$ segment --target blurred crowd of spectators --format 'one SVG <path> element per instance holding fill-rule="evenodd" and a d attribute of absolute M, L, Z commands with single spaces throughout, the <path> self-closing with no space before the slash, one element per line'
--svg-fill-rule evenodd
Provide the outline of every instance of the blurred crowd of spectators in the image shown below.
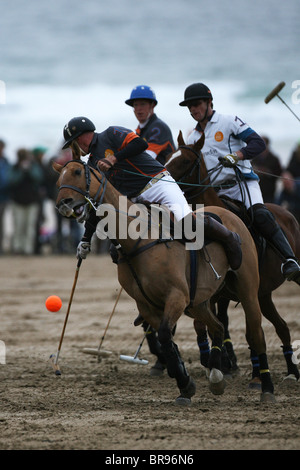
<path fill-rule="evenodd" d="M 75 254 L 77 246 L 82 236 L 83 227 L 74 220 L 63 219 L 55 208 L 55 201 L 57 193 L 56 183 L 58 176 L 52 167 L 52 161 L 55 160 L 62 164 L 73 158 L 69 149 L 62 151 L 59 155 L 45 159 L 47 148 L 39 147 L 32 149 L 21 148 L 17 150 L 15 162 L 10 162 L 5 154 L 5 141 L 0 140 L 0 254 L 31 255 L 56 254 L 63 253 Z"/>

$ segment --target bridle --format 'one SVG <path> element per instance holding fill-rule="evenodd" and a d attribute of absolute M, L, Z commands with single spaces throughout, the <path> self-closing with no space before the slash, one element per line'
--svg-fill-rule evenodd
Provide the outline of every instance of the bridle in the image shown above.
<path fill-rule="evenodd" d="M 196 197 L 207 189 L 207 185 L 203 183 L 210 178 L 208 174 L 204 180 L 201 180 L 201 170 L 200 165 L 201 167 L 202 153 L 198 152 L 191 147 L 187 145 L 180 145 L 177 150 L 182 149 L 191 151 L 196 157 L 196 158 L 191 168 L 184 173 L 181 178 L 176 181 L 180 186 L 180 183 L 184 185 L 185 184 L 187 185 L 187 188 L 182 188 L 185 194 L 187 194 L 195 189 L 195 187 L 199 188 L 198 192 L 190 197 L 190 199 L 196 198 Z M 194 184 L 185 183 L 184 180 L 188 177 L 191 177 L 197 170 L 197 176 L 196 181 L 198 181 Z"/>
<path fill-rule="evenodd" d="M 58 188 L 58 192 L 59 191 L 65 188 L 74 190 L 84 196 L 85 200 L 96 210 L 98 205 L 102 204 L 107 184 L 107 179 L 103 173 L 98 170 L 98 171 L 102 177 L 100 179 L 95 170 L 86 163 L 81 160 L 70 160 L 62 167 L 64 168 L 71 163 L 79 163 L 84 166 L 85 180 L 85 190 L 73 185 L 63 184 Z M 93 198 L 90 196 L 91 172 L 100 184 L 96 194 Z M 101 194 L 100 201 L 97 201 L 100 195 Z"/>

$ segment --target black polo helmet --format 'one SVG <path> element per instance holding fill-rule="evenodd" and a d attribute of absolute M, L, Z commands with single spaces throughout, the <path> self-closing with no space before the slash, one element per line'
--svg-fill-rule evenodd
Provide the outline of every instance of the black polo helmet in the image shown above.
<path fill-rule="evenodd" d="M 184 101 L 180 102 L 179 105 L 182 106 L 188 106 L 189 102 L 194 101 L 200 99 L 213 99 L 212 94 L 210 90 L 205 84 L 201 83 L 194 83 L 186 88 L 184 94 Z"/>
<path fill-rule="evenodd" d="M 63 134 L 65 141 L 64 145 L 63 145 L 62 149 L 66 149 L 71 143 L 75 139 L 85 132 L 92 132 L 96 130 L 95 125 L 88 118 L 80 116 L 82 117 L 75 117 L 70 120 L 64 127 Z"/>

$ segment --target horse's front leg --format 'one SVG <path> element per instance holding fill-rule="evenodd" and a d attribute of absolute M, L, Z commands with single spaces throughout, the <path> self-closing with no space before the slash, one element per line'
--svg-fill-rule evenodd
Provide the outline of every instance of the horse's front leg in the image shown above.
<path fill-rule="evenodd" d="M 209 302 L 205 301 L 197 306 L 194 310 L 195 319 L 194 322 L 194 327 L 198 326 L 198 335 L 201 330 L 201 323 L 203 331 L 203 324 L 207 325 L 207 329 L 212 340 L 212 344 L 209 353 L 209 357 L 206 365 L 207 369 L 207 376 L 209 380 L 209 387 L 211 392 L 216 395 L 219 395 L 224 393 L 226 383 L 222 371 L 222 348 L 224 336 L 224 329 L 222 324 L 215 316 L 210 309 Z"/>
<path fill-rule="evenodd" d="M 165 315 L 158 330 L 158 338 L 161 345 L 163 355 L 166 361 L 168 374 L 171 378 L 175 378 L 180 394 L 176 400 L 176 404 L 185 405 L 189 405 L 191 402 L 191 397 L 196 393 L 196 387 L 194 382 L 187 372 L 184 362 L 181 356 L 177 345 L 173 342 L 172 331 L 178 319 L 172 321 Z"/>
<path fill-rule="evenodd" d="M 201 321 L 197 319 L 194 319 L 194 328 L 197 335 L 197 343 L 199 348 L 200 356 L 200 362 L 202 366 L 206 369 L 208 369 L 209 360 L 210 356 L 210 346 L 206 324 L 205 324 Z"/>

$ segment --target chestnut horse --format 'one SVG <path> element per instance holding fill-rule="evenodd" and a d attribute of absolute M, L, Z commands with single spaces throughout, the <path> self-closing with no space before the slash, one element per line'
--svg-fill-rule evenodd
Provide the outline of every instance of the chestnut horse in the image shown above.
<path fill-rule="evenodd" d="M 209 176 L 201 150 L 204 144 L 204 134 L 194 145 L 186 145 L 180 131 L 178 137 L 178 149 L 167 157 L 166 167 L 173 177 L 180 185 L 189 203 L 195 208 L 197 204 L 204 204 L 204 206 L 217 206 L 226 208 L 241 216 L 246 212 L 240 211 L 240 205 L 226 198 L 220 198 L 213 184 L 213 173 L 221 170 L 221 165 L 214 169 Z M 262 313 L 274 326 L 277 334 L 282 342 L 283 353 L 287 364 L 287 375 L 284 379 L 299 380 L 299 370 L 292 360 L 291 336 L 287 324 L 279 314 L 272 300 L 272 292 L 285 281 L 280 269 L 282 261 L 279 254 L 266 242 L 259 243 L 259 239 L 254 235 L 258 242 L 258 252 L 262 252 L 259 258 L 260 282 L 258 296 Z M 296 255 L 300 257 L 300 228 L 298 222 L 292 214 L 281 206 L 274 204 L 265 204 L 275 217 L 288 239 Z M 225 327 L 225 344 L 230 352 L 233 364 L 236 360 L 228 329 L 228 321 L 227 310 L 230 300 L 236 300 L 227 294 L 219 297 L 217 302 L 218 308 L 217 316 Z M 260 382 L 255 351 L 251 351 L 251 358 L 253 367 L 251 387 L 255 388 L 255 384 Z M 242 217 L 249 229 L 250 224 Z"/>
<path fill-rule="evenodd" d="M 151 238 L 152 230 L 148 237 L 134 237 L 129 227 L 135 220 L 133 203 L 126 198 L 126 210 L 119 208 L 121 194 L 112 186 L 103 173 L 99 172 L 80 160 L 73 160 L 62 166 L 53 162 L 53 168 L 60 174 L 57 184 L 59 190 L 56 202 L 57 209 L 63 217 L 81 217 L 88 212 L 85 207 L 94 207 L 99 218 L 96 233 L 102 232 L 99 225 L 103 218 L 103 209 L 115 221 L 113 238 L 119 246 L 118 280 L 125 291 L 135 300 L 137 308 L 144 320 L 158 332 L 158 337 L 166 362 L 169 376 L 176 379 L 180 394 L 175 403 L 189 404 L 196 388 L 193 379 L 189 376 L 177 346 L 173 341 L 172 332 L 178 320 L 185 312 L 197 322 L 206 324 L 212 339 L 212 347 L 208 365 L 210 389 L 214 394 L 221 394 L 224 390 L 224 379 L 221 370 L 221 351 L 224 330 L 222 325 L 209 309 L 210 299 L 224 283 L 227 274 L 233 275 L 235 287 L 245 312 L 247 328 L 246 334 L 249 346 L 257 351 L 262 375 L 262 401 L 274 401 L 273 386 L 267 360 L 265 339 L 261 323 L 262 319 L 258 298 L 259 278 L 257 253 L 252 237 L 242 221 L 228 210 L 218 207 L 208 209 L 220 218 L 223 224 L 240 235 L 243 260 L 239 269 L 233 273 L 230 269 L 224 249 L 219 243 L 211 242 L 199 250 L 193 252 L 196 257 L 196 267 L 193 294 L 191 302 L 192 272 L 192 251 L 186 249 L 184 242 L 174 239 Z M 145 219 L 149 221 L 150 216 L 146 206 L 142 205 Z"/>

